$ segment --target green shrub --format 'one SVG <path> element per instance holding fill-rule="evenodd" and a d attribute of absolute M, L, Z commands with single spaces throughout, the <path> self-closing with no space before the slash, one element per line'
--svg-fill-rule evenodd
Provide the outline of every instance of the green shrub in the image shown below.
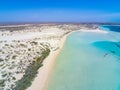
<path fill-rule="evenodd" d="M 48 48 L 47 49 L 43 51 L 41 57 L 39 57 L 35 60 L 37 61 L 34 61 L 29 65 L 25 71 L 25 73 L 22 79 L 16 82 L 16 87 L 12 89 L 15 90 L 25 90 L 30 86 L 32 81 L 33 81 L 36 76 L 38 72 L 38 69 L 44 65 L 42 64 L 44 59 L 49 55 L 50 51 Z"/>
<path fill-rule="evenodd" d="M 18 56 L 14 55 L 13 54 L 12 59 L 16 59 L 16 57 Z"/>
<path fill-rule="evenodd" d="M 5 86 L 5 80 L 0 80 L 0 86 L 3 87 Z"/>

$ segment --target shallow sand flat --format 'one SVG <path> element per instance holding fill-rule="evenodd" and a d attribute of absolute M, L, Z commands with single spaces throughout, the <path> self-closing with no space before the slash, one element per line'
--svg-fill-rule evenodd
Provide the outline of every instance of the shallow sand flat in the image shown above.
<path fill-rule="evenodd" d="M 89 32 L 100 33 L 109 33 L 107 31 L 99 30 L 100 29 L 90 30 L 85 29 L 87 30 L 83 29 L 79 31 L 85 32 Z"/>
<path fill-rule="evenodd" d="M 38 30 L 37 32 L 31 31 L 31 32 L 25 32 L 24 31 L 22 33 L 17 32 L 17 33 L 11 33 L 11 34 L 9 32 L 5 35 L 2 36 L 2 35 L 0 35 L 0 40 L 4 41 L 3 40 L 6 40 L 6 41 L 12 41 L 12 40 L 29 40 L 29 39 L 33 39 L 33 38 L 40 38 L 43 37 L 44 38 L 49 36 L 55 36 L 65 32 L 57 28 L 44 29 L 40 33 Z M 7 34 L 9 34 L 7 35 Z M 10 34 L 10 35 L 9 35 Z"/>

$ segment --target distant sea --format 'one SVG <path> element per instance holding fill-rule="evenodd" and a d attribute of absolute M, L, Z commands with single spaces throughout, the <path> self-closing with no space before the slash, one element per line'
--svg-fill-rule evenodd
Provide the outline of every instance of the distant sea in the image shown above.
<path fill-rule="evenodd" d="M 103 25 L 99 27 L 104 30 L 108 30 L 118 32 L 120 32 L 120 25 Z"/>
<path fill-rule="evenodd" d="M 116 26 L 104 25 L 99 27 L 101 30 L 105 30 L 109 33 L 105 33 L 85 32 L 79 32 L 81 31 L 74 32 L 68 36 L 65 43 L 63 48 L 59 54 L 55 62 L 54 68 L 51 74 L 46 87 L 46 90 L 120 90 L 120 26 Z"/>

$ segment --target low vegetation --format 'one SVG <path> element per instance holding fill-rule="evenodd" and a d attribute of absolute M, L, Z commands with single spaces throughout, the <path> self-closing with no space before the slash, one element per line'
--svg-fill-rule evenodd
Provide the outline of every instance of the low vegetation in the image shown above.
<path fill-rule="evenodd" d="M 0 87 L 4 87 L 5 85 L 5 80 L 0 80 Z"/>
<path fill-rule="evenodd" d="M 35 61 L 34 61 L 29 65 L 25 71 L 25 73 L 22 79 L 16 82 L 16 84 L 15 88 L 12 89 L 14 90 L 24 90 L 28 88 L 31 84 L 31 83 L 34 79 L 36 76 L 38 72 L 38 69 L 42 66 L 44 65 L 42 64 L 44 59 L 49 55 L 50 51 L 48 48 L 46 49 L 42 52 L 42 53 L 41 57 L 37 57 Z"/>

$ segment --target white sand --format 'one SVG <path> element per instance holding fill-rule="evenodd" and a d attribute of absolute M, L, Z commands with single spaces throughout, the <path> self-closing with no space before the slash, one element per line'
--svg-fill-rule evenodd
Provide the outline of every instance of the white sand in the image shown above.
<path fill-rule="evenodd" d="M 33 31 L 25 32 L 18 32 L 10 34 L 9 31 L 6 31 L 6 34 L 2 36 L 1 34 L 0 36 L 0 40 L 4 41 L 3 40 L 9 41 L 16 40 L 27 40 L 35 38 L 42 38 L 40 37 L 44 38 L 50 36 L 54 36 L 58 35 L 58 36 L 62 34 L 60 33 L 64 33 L 64 31 L 60 29 L 56 28 L 50 28 L 48 29 L 43 29 L 41 32 L 37 31 L 35 33 L 33 29 Z"/>
<path fill-rule="evenodd" d="M 88 29 L 84 30 L 86 29 L 82 29 L 78 31 L 86 32 L 90 32 L 101 33 L 105 34 L 109 32 L 106 31 L 97 29 L 93 30 L 86 30 Z"/>
<path fill-rule="evenodd" d="M 59 52 L 59 50 L 53 52 L 55 50 L 60 46 L 58 45 L 62 46 L 60 42 L 62 36 L 66 33 L 70 32 L 72 30 L 65 30 L 53 27 L 49 27 L 39 28 L 39 27 L 35 29 L 33 28 L 31 28 L 27 30 L 17 30 L 13 32 L 7 31 L 0 31 L 0 46 L 1 44 L 0 50 L 3 50 L 1 51 L 0 52 L 0 58 L 4 59 L 8 59 L 7 60 L 4 64 L 7 66 L 5 68 L 4 65 L 0 67 L 0 79 L 4 78 L 1 76 L 5 73 L 9 73 L 10 71 L 12 74 L 10 78 L 11 80 L 11 82 L 10 83 L 7 79 L 5 82 L 6 83 L 5 88 L 7 89 L 11 88 L 11 86 L 15 85 L 15 82 L 22 78 L 24 74 L 24 71 L 27 67 L 36 57 L 40 56 L 42 49 L 46 48 L 46 47 L 51 49 L 51 51 L 52 51 L 48 57 L 44 62 L 44 66 L 39 69 L 39 73 L 35 80 L 34 82 L 33 80 L 33 87 L 28 90 L 39 90 L 39 87 L 40 88 L 44 87 L 45 84 L 44 83 L 48 80 L 46 80 L 50 71 L 49 69 L 50 69 L 56 57 Z M 21 69 L 17 69 L 19 66 L 20 68 L 20 63 L 21 59 L 23 64 L 22 64 L 25 69 L 21 71 Z M 37 42 L 37 45 L 34 45 L 30 43 L 33 41 Z M 11 79 L 11 77 L 15 77 L 16 78 L 15 80 Z M 13 56 L 17 56 L 17 57 L 13 59 Z M 15 73 L 13 72 L 21 72 L 19 73 Z M 11 63 L 13 62 L 16 64 L 13 64 Z M 20 45 L 23 44 L 24 46 Z M 3 62 L 0 63 L 1 65 Z M 30 51 L 28 50 L 29 48 L 30 50 Z M 7 77 L 8 76 L 4 77 L 7 78 Z M 64 41 L 63 38 L 62 40 Z M 12 70 L 10 69 L 11 68 L 12 68 Z M 2 73 L 3 71 L 4 73 Z M 44 45 L 41 45 L 42 44 Z M 43 89 L 40 89 L 41 90 Z"/>
<path fill-rule="evenodd" d="M 52 69 L 54 65 L 55 60 L 57 56 L 61 50 L 63 46 L 66 39 L 67 35 L 63 37 L 60 42 L 60 48 L 59 49 L 55 51 L 51 51 L 50 55 L 44 60 L 43 64 L 44 66 L 39 69 L 38 74 L 34 81 L 33 80 L 32 85 L 26 90 L 44 90 L 46 84 Z"/>

